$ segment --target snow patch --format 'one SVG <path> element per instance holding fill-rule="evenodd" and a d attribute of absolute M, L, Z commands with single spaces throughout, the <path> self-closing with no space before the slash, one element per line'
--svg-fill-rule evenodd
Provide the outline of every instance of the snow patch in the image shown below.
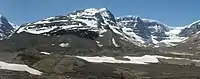
<path fill-rule="evenodd" d="M 99 35 L 99 37 L 103 37 L 105 35 Z"/>
<path fill-rule="evenodd" d="M 56 18 L 54 17 L 50 17 L 45 19 L 43 20 L 50 20 Z"/>
<path fill-rule="evenodd" d="M 146 56 L 138 57 L 124 56 L 124 58 L 126 58 L 130 59 L 130 61 L 120 60 L 118 60 L 113 57 L 105 57 L 107 56 L 99 57 L 100 56 L 90 57 L 76 56 L 78 58 L 83 59 L 89 62 L 102 63 L 124 63 L 139 64 L 145 64 L 154 63 L 158 63 L 159 62 L 158 58 L 162 58 L 169 59 L 172 57 L 168 57 L 153 55 L 144 55 Z"/>
<path fill-rule="evenodd" d="M 0 69 L 3 69 L 17 71 L 25 71 L 31 74 L 36 75 L 40 75 L 43 73 L 39 71 L 29 67 L 26 65 L 19 64 L 15 64 L 7 63 L 0 61 Z"/>
<path fill-rule="evenodd" d="M 100 47 L 103 47 L 103 44 L 96 44 Z"/>
<path fill-rule="evenodd" d="M 169 54 L 180 55 L 184 55 L 193 56 L 195 54 L 186 53 L 182 53 L 172 52 L 168 52 Z"/>
<path fill-rule="evenodd" d="M 35 24 L 43 24 L 50 23 L 52 22 L 46 21 L 39 21 L 34 23 Z"/>
<path fill-rule="evenodd" d="M 114 38 L 112 38 L 112 41 L 115 46 L 116 47 L 120 47 L 116 42 Z"/>
<path fill-rule="evenodd" d="M 141 57 L 136 57 L 126 56 L 123 58 L 127 58 L 131 60 L 131 61 L 135 61 L 148 64 L 149 63 L 158 63 L 159 62 L 158 58 L 170 59 L 172 57 L 167 57 L 155 55 L 145 55 Z"/>
<path fill-rule="evenodd" d="M 108 57 L 104 56 L 100 57 L 99 56 L 91 57 L 77 56 L 75 57 L 88 61 L 88 62 L 101 63 L 123 63 L 138 64 L 148 64 L 153 63 L 157 63 L 161 62 L 159 61 L 160 57 L 162 59 L 167 59 L 182 60 L 187 60 L 193 62 L 200 62 L 200 60 L 195 60 L 183 58 L 168 57 L 156 55 L 143 55 L 145 56 L 137 57 L 129 56 L 125 56 L 122 58 L 127 58 L 131 61 L 125 60 L 120 60 L 116 59 L 113 57 Z"/>
<path fill-rule="evenodd" d="M 103 47 L 103 44 L 99 44 L 101 43 L 98 41 L 96 41 L 96 42 L 99 47 Z"/>
<path fill-rule="evenodd" d="M 103 30 L 99 30 L 99 33 L 100 35 L 108 31 L 105 29 L 101 29 Z"/>
<path fill-rule="evenodd" d="M 35 29 L 31 29 L 23 30 L 27 28 L 28 27 L 21 27 L 17 32 L 18 33 L 24 32 L 28 32 L 34 34 L 39 34 L 48 32 L 54 30 L 56 28 L 58 28 L 58 26 L 52 26 L 54 27 L 44 29 L 43 27 L 42 31 L 40 27 L 40 29 L 36 28 Z M 33 28 L 34 27 L 36 26 L 32 26 Z M 28 26 L 29 27 L 31 27 L 31 26 Z"/>
<path fill-rule="evenodd" d="M 46 52 L 40 52 L 41 54 L 50 55 L 50 53 Z"/>
<path fill-rule="evenodd" d="M 160 42 L 154 39 L 158 37 L 151 35 L 151 40 L 153 44 L 158 44 Z"/>
<path fill-rule="evenodd" d="M 64 48 L 65 47 L 69 47 L 69 43 L 62 43 L 60 44 L 59 45 L 59 46 Z"/>

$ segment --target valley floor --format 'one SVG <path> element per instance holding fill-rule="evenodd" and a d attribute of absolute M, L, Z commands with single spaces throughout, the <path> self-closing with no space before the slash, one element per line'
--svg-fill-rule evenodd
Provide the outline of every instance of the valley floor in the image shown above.
<path fill-rule="evenodd" d="M 0 78 L 11 79 L 199 79 L 200 77 L 200 60 L 196 59 L 192 58 L 192 56 L 194 55 L 188 54 L 172 53 L 168 53 L 168 54 L 164 56 L 159 55 L 155 55 L 133 56 L 126 56 L 122 57 L 118 56 L 117 57 L 95 56 L 94 57 L 88 56 L 74 56 L 66 55 L 64 56 L 52 54 L 45 52 L 47 53 L 40 53 L 45 55 L 46 57 L 43 59 L 29 66 L 40 71 L 41 71 L 39 76 L 31 73 L 29 71 L 23 70 L 19 70 L 18 72 L 17 66 L 12 69 L 8 68 L 6 69 L 1 68 L 6 66 L 1 66 L 0 73 Z M 192 59 L 188 59 L 191 57 Z"/>

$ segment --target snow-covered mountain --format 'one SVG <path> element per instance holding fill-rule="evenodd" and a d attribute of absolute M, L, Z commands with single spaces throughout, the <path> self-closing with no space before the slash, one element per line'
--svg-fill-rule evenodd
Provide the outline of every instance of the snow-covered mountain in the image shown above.
<path fill-rule="evenodd" d="M 159 44 L 163 43 L 169 46 L 174 45 L 172 46 L 176 45 L 171 43 L 175 42 L 179 42 L 185 39 L 183 38 L 178 36 L 179 33 L 182 28 L 177 28 L 173 27 L 173 28 L 159 21 L 154 20 L 150 19 L 143 19 L 137 16 L 126 16 L 122 17 L 118 17 L 116 20 L 118 25 L 122 27 L 125 30 L 123 30 L 126 34 L 130 35 L 137 40 L 143 43 L 150 43 L 158 45 Z"/>
<path fill-rule="evenodd" d="M 6 18 L 7 17 L 5 17 L 1 15 L 0 16 L 0 38 L 1 40 L 7 38 L 14 32 L 14 28 L 13 27 L 10 23 Z"/>
<path fill-rule="evenodd" d="M 18 35 L 22 33 L 29 33 L 37 35 L 56 36 L 64 36 L 62 37 L 63 38 L 59 37 L 58 38 L 62 39 L 66 37 L 66 41 L 67 39 L 69 40 L 61 43 L 64 44 L 71 46 L 70 47 L 78 50 L 79 48 L 77 47 L 90 49 L 101 48 L 119 48 L 123 50 L 123 52 L 128 51 L 127 49 L 136 51 L 136 49 L 140 49 L 140 47 L 145 45 L 140 45 L 142 44 L 131 37 L 125 34 L 122 30 L 117 24 L 113 14 L 107 9 L 106 8 L 94 9 L 96 8 L 91 8 L 89 9 L 75 11 L 66 15 L 63 16 L 59 16 L 51 17 L 38 21 L 22 25 L 16 32 L 17 36 Z M 70 35 L 74 36 L 76 37 L 71 37 Z"/>
<path fill-rule="evenodd" d="M 86 29 L 94 31 L 98 31 L 101 32 L 105 30 L 103 29 L 107 27 L 107 26 L 115 28 L 119 28 L 115 25 L 115 20 L 113 15 L 106 9 L 104 8 L 98 9 L 90 8 L 92 9 L 80 10 L 76 11 L 65 16 L 60 16 L 50 17 L 43 20 L 31 23 L 30 23 L 23 25 L 25 27 L 21 27 L 17 32 L 18 33 L 23 32 L 27 32 L 35 34 L 41 34 L 49 32 L 51 32 L 56 29 L 57 30 L 65 29 L 65 30 L 82 29 Z"/>
<path fill-rule="evenodd" d="M 119 26 L 120 24 L 120 26 L 133 29 L 133 32 L 137 34 L 135 35 L 137 35 L 143 38 L 143 40 L 147 41 L 148 42 L 156 43 L 156 41 L 160 41 L 164 39 L 166 39 L 164 38 L 168 36 L 164 33 L 167 32 L 171 29 L 169 28 L 168 27 L 168 26 L 160 22 L 153 20 L 147 19 L 143 19 L 139 17 L 135 16 L 124 16 L 126 17 L 121 17 L 117 18 L 117 22 Z"/>

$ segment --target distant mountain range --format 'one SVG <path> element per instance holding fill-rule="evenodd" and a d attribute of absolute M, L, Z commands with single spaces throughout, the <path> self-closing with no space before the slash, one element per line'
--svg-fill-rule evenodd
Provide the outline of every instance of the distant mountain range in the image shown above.
<path fill-rule="evenodd" d="M 169 26 L 159 21 L 148 19 L 143 19 L 139 17 L 135 16 L 127 16 L 123 17 L 119 17 L 116 19 L 119 26 L 120 26 L 125 30 L 123 30 L 126 34 L 130 35 L 137 40 L 143 43 L 150 43 L 155 45 L 156 47 L 165 46 L 169 47 L 179 45 L 177 44 L 182 43 L 188 39 L 190 39 L 190 36 L 193 35 L 198 34 L 200 30 L 200 21 L 196 21 L 188 25 L 181 27 L 175 27 Z"/>

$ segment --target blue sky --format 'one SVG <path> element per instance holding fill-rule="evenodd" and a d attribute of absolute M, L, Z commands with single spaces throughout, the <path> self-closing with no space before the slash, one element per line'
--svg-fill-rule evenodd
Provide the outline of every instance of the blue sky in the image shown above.
<path fill-rule="evenodd" d="M 200 20 L 200 0 L 1 0 L 0 5 L 0 14 L 4 15 L 5 16 L 12 22 L 19 25 L 24 23 L 29 22 L 40 20 L 46 17 L 58 15 L 61 15 L 69 13 L 75 10 L 90 8 L 103 8 L 103 7 L 107 8 L 116 16 L 132 15 L 136 15 L 144 18 L 148 18 L 158 20 L 168 25 L 175 26 L 182 26 L 190 23 L 197 20 Z"/>

